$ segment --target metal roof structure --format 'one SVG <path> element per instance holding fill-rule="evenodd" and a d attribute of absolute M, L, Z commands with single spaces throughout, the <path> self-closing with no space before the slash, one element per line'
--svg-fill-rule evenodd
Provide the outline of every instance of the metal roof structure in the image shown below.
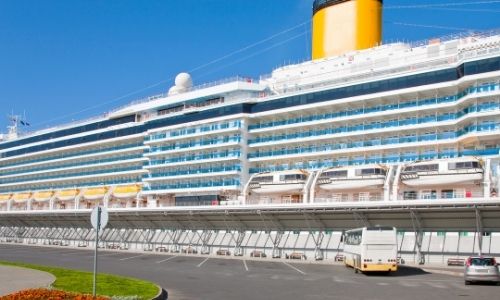
<path fill-rule="evenodd" d="M 263 230 L 267 231 L 296 230 L 308 231 L 315 230 L 345 230 L 358 227 L 379 225 L 396 227 L 400 230 L 443 231 L 479 231 L 500 232 L 500 199 L 486 199 L 437 200 L 419 200 L 411 201 L 305 204 L 253 206 L 174 207 L 126 209 L 109 209 L 109 219 L 108 228 L 125 229 L 152 229 L 215 230 Z M 33 211 L 13 211 L 0 213 L 0 227 L 90 228 L 90 209 L 83 210 Z"/>

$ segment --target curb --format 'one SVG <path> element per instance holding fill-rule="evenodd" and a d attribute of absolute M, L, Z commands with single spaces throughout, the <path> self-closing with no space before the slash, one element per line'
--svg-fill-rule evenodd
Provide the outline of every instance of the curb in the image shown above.
<path fill-rule="evenodd" d="M 167 300 L 168 298 L 168 293 L 165 289 L 160 286 L 156 286 L 160 289 L 159 290 L 158 294 L 154 297 L 153 296 L 152 300 Z"/>

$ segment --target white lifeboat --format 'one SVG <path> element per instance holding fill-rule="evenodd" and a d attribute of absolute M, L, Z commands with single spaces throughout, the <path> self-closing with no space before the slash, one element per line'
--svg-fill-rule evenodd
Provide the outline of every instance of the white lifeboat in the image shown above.
<path fill-rule="evenodd" d="M 421 186 L 428 186 L 451 185 L 472 183 L 483 180 L 484 169 L 481 160 L 474 157 L 460 157 L 462 158 L 422 161 L 406 165 L 401 172 L 401 179 L 402 183 L 408 186 L 418 187 Z"/>
<path fill-rule="evenodd" d="M 387 167 L 382 165 L 367 165 L 365 166 L 351 166 L 327 169 L 322 171 L 318 179 L 317 184 L 320 189 L 331 191 L 358 190 L 374 188 L 379 188 L 383 186 L 386 179 Z"/>
<path fill-rule="evenodd" d="M 293 170 L 289 171 L 283 171 L 264 173 L 254 176 L 249 184 L 250 193 L 263 194 L 276 194 L 285 193 L 289 194 L 298 193 L 302 193 L 307 179 L 309 175 L 308 171 L 300 170 Z"/>

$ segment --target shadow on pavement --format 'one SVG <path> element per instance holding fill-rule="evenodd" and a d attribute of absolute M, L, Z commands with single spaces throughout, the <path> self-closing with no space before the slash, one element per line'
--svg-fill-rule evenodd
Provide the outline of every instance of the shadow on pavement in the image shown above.
<path fill-rule="evenodd" d="M 423 270 L 417 267 L 399 266 L 398 265 L 398 270 L 399 271 L 390 273 L 384 272 L 374 272 L 366 273 L 367 276 L 382 276 L 399 277 L 403 277 L 416 276 L 430 274 L 430 273 Z"/>

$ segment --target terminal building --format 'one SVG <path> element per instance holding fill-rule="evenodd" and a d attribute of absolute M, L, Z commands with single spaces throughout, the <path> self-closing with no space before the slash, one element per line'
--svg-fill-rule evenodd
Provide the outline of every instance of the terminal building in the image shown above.
<path fill-rule="evenodd" d="M 0 143 L 0 214 L 19 213 L 86 211 L 99 205 L 120 211 L 157 210 L 232 207 L 286 207 L 364 203 L 461 202 L 476 201 L 498 203 L 500 148 L 500 32 L 496 31 L 434 39 L 417 43 L 381 43 L 381 0 L 315 0 L 313 8 L 313 60 L 279 68 L 259 78 L 238 77 L 196 86 L 188 73 L 180 73 L 167 93 L 137 101 L 94 118 L 25 134 L 18 133 L 16 117 Z M 500 247 L 500 235 L 492 247 Z"/>

